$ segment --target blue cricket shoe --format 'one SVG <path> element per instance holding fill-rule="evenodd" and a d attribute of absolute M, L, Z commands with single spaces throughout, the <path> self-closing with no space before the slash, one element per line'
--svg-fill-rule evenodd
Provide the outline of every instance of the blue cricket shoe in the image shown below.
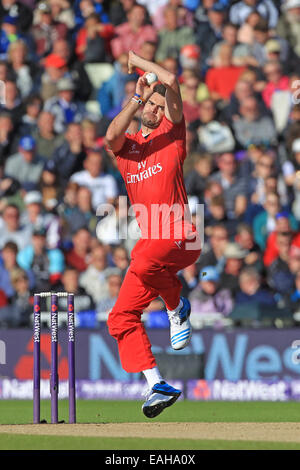
<path fill-rule="evenodd" d="M 142 410 L 146 417 L 153 418 L 157 416 L 167 407 L 171 406 L 178 399 L 181 394 L 181 391 L 172 387 L 172 386 L 163 381 L 159 383 L 155 384 L 151 390 L 149 395 L 146 401 L 142 406 Z"/>

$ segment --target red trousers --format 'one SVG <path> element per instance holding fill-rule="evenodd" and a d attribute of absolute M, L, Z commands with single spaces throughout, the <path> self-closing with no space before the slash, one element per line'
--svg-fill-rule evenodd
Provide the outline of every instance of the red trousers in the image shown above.
<path fill-rule="evenodd" d="M 159 296 L 163 299 L 168 309 L 173 310 L 178 306 L 180 299 L 181 283 L 176 273 L 180 270 L 194 263 L 200 255 L 201 249 L 186 249 L 186 243 L 192 243 L 184 240 L 179 247 L 174 240 L 150 240 L 140 239 L 132 251 L 132 260 L 123 282 L 117 301 L 110 314 L 107 322 L 110 334 L 117 340 L 122 367 L 128 372 L 140 372 L 155 366 L 156 362 L 151 350 L 151 345 L 141 320 L 141 315 L 150 302 Z"/>

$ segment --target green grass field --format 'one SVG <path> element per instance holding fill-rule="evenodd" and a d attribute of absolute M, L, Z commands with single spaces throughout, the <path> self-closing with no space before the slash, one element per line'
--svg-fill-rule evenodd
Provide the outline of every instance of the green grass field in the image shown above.
<path fill-rule="evenodd" d="M 300 443 L 272 442 L 272 435 L 268 441 L 217 440 L 206 440 L 188 439 L 188 434 L 179 439 L 111 438 L 107 437 L 67 436 L 45 436 L 41 425 L 40 435 L 30 435 L 30 427 L 25 435 L 2 433 L 0 427 L 0 450 L 72 449 L 80 450 L 101 449 L 165 449 L 191 449 L 243 449 L 247 450 L 272 449 L 291 449 L 300 450 Z M 168 423 L 173 422 L 195 423 L 199 422 L 206 423 L 253 423 L 257 422 L 262 423 L 300 423 L 300 403 L 294 402 L 198 402 L 180 401 L 150 422 Z M 141 412 L 141 402 L 123 401 L 77 401 L 77 423 L 150 423 Z M 27 424 L 32 422 L 32 401 L 1 401 L 0 406 L 0 424 Z M 68 416 L 68 401 L 59 401 L 59 418 L 67 422 Z M 41 401 L 41 418 L 50 422 L 50 402 Z"/>

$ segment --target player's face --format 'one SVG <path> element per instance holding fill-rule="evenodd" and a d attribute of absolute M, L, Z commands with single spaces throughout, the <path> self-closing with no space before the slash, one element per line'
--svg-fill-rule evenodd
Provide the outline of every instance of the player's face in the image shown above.
<path fill-rule="evenodd" d="M 165 113 L 165 98 L 160 94 L 155 92 L 148 100 L 145 105 L 142 115 L 142 121 L 143 125 L 149 128 L 155 129 L 159 126 L 162 120 Z"/>

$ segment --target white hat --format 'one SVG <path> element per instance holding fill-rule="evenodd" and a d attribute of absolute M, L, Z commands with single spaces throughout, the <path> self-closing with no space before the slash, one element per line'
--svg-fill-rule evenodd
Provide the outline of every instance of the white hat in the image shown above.
<path fill-rule="evenodd" d="M 285 0 L 285 1 L 282 6 L 282 10 L 286 11 L 293 8 L 297 8 L 300 7 L 300 0 Z"/>
<path fill-rule="evenodd" d="M 300 153 L 300 138 L 298 138 L 294 140 L 292 144 L 292 152 L 298 153 L 299 151 Z"/>
<path fill-rule="evenodd" d="M 25 195 L 24 200 L 25 205 L 34 204 L 41 204 L 42 202 L 42 194 L 38 191 L 30 191 Z"/>

